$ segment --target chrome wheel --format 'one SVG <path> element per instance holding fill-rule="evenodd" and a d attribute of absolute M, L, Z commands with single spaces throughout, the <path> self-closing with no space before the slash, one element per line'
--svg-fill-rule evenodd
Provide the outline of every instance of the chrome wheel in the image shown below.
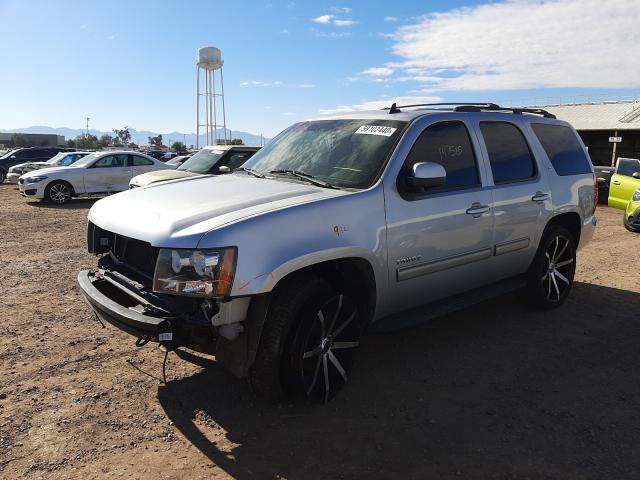
<path fill-rule="evenodd" d="M 69 201 L 71 197 L 71 191 L 68 185 L 61 183 L 55 183 L 48 188 L 48 198 L 51 202 L 59 204 L 63 204 Z"/>
<path fill-rule="evenodd" d="M 348 297 L 342 294 L 337 294 L 324 303 L 317 313 L 305 339 L 302 354 L 302 380 L 304 391 L 307 397 L 326 402 L 347 382 L 349 373 L 354 359 L 355 350 L 359 343 L 360 334 L 356 319 L 358 310 L 354 302 Z"/>
<path fill-rule="evenodd" d="M 559 302 L 565 295 L 571 287 L 575 265 L 574 264 L 574 253 L 572 243 L 570 239 L 562 235 L 556 235 L 549 245 L 545 253 L 546 262 L 543 275 L 541 279 L 544 292 L 548 301 L 553 302 Z"/>

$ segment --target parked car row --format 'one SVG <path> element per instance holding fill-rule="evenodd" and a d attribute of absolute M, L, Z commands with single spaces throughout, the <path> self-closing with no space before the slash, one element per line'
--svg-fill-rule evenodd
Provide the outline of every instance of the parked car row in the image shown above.
<path fill-rule="evenodd" d="M 610 185 L 608 199 L 608 206 L 624 210 L 623 219 L 623 223 L 626 229 L 633 232 L 640 233 L 640 159 L 622 158 L 618 158 L 610 179 Z"/>
<path fill-rule="evenodd" d="M 0 183 L 4 182 L 10 168 L 16 165 L 28 162 L 44 162 L 61 152 L 75 151 L 75 149 L 59 147 L 31 147 L 29 148 L 20 148 L 10 151 L 2 156 L 0 159 Z"/>
<path fill-rule="evenodd" d="M 49 160 L 41 162 L 28 162 L 16 165 L 9 168 L 6 178 L 9 182 L 17 184 L 20 176 L 32 171 L 45 168 L 70 166 L 78 160 L 91 153 L 92 152 L 83 152 L 78 151 L 74 152 L 60 152 Z"/>

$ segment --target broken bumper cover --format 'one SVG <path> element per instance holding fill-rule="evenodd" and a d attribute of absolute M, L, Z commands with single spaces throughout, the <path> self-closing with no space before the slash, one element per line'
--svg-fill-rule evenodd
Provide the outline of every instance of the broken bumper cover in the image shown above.
<path fill-rule="evenodd" d="M 95 279 L 89 270 L 80 271 L 77 281 L 88 302 L 98 317 L 102 320 L 111 324 L 117 328 L 138 338 L 153 341 L 171 340 L 172 334 L 171 322 L 167 319 L 154 317 L 140 313 L 121 305 L 104 294 L 94 285 Z"/>

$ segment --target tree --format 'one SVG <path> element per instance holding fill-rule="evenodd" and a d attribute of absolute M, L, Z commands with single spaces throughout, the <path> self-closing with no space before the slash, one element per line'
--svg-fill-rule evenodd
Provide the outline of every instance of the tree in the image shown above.
<path fill-rule="evenodd" d="M 98 146 L 101 148 L 106 148 L 110 143 L 111 145 L 113 141 L 113 137 L 107 134 L 103 134 L 99 139 L 98 142 Z"/>
<path fill-rule="evenodd" d="M 12 136 L 12 142 L 15 148 L 16 147 L 25 147 L 29 144 L 25 135 L 21 133 L 14 133 Z"/>
<path fill-rule="evenodd" d="M 238 138 L 237 138 L 230 140 L 230 145 L 244 145 L 243 140 Z"/>
<path fill-rule="evenodd" d="M 94 150 L 98 148 L 98 140 L 97 136 L 89 134 L 89 135 L 84 134 L 79 136 L 75 138 L 76 148 L 90 150 Z"/>
<path fill-rule="evenodd" d="M 162 146 L 163 142 L 162 134 L 159 134 L 159 135 L 151 137 L 152 136 L 148 137 L 149 145 L 156 146 Z"/>
<path fill-rule="evenodd" d="M 76 148 L 76 141 L 73 139 L 69 139 L 65 141 L 65 146 L 69 148 Z"/>
<path fill-rule="evenodd" d="M 183 153 L 187 151 L 186 146 L 183 142 L 177 141 L 173 143 L 171 147 L 173 151 L 175 151 L 177 153 Z"/>
<path fill-rule="evenodd" d="M 124 128 L 120 130 L 118 129 L 114 129 L 113 131 L 116 135 L 118 139 L 120 144 L 126 145 L 130 142 L 131 138 L 128 125 L 124 127 Z"/>

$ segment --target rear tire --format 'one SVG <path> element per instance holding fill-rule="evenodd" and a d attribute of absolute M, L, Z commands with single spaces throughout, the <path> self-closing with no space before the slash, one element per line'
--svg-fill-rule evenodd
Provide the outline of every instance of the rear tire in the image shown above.
<path fill-rule="evenodd" d="M 575 240 L 567 229 L 558 225 L 550 225 L 545 231 L 533 261 L 527 274 L 527 285 L 524 292 L 526 302 L 531 306 L 538 308 L 549 309 L 558 307 L 565 301 L 572 287 L 575 273 L 576 257 L 576 247 Z"/>
<path fill-rule="evenodd" d="M 252 389 L 257 396 L 273 401 L 282 400 L 292 395 L 316 402 L 328 402 L 345 384 L 354 362 L 357 348 L 362 333 L 359 308 L 353 296 L 338 290 L 317 276 L 308 275 L 282 285 L 272 301 L 264 326 L 255 362 L 250 369 L 249 378 Z"/>
<path fill-rule="evenodd" d="M 2 169 L 0 167 L 0 184 L 1 184 L 5 181 L 6 177 L 6 172 Z"/>
<path fill-rule="evenodd" d="M 46 186 L 44 195 L 46 200 L 50 202 L 55 204 L 62 205 L 68 203 L 73 195 L 72 188 L 68 183 L 61 181 L 55 181 Z"/>

